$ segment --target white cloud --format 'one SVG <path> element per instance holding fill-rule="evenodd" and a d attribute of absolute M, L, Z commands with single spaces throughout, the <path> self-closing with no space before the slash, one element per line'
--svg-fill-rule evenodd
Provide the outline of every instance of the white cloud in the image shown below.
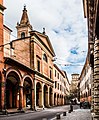
<path fill-rule="evenodd" d="M 46 33 L 49 37 L 54 48 L 55 54 L 56 52 L 57 62 L 64 64 L 71 63 L 68 61 L 75 61 L 74 65 L 75 63 L 76 65 L 76 61 L 80 62 L 80 64 L 84 64 L 85 59 L 86 57 L 86 53 L 82 53 L 82 51 L 87 51 L 87 28 L 86 21 L 83 16 L 83 8 L 82 1 L 76 0 L 28 0 L 30 1 L 26 0 L 4 0 L 4 4 L 7 8 L 7 10 L 5 12 L 5 22 L 14 32 L 13 34 L 15 34 L 15 28 L 17 22 L 20 21 L 22 11 L 24 4 L 26 4 L 30 21 L 33 27 L 33 29 L 35 29 L 39 31 L 42 31 L 42 28 L 45 27 L 46 29 Z M 73 73 L 79 73 L 81 72 L 81 68 L 79 65 L 78 67 L 70 66 L 67 69 L 66 65 L 65 67 L 62 67 L 67 70 L 67 74 L 69 74 L 68 76 Z M 78 47 L 77 51 L 78 53 L 76 56 L 74 53 L 74 55 L 70 53 L 70 50 L 75 47 Z"/>

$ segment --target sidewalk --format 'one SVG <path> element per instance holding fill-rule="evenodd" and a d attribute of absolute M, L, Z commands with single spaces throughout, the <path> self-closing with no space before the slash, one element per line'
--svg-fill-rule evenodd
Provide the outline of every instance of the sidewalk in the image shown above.
<path fill-rule="evenodd" d="M 68 113 L 68 111 L 66 116 L 61 115 L 60 119 L 57 119 L 56 117 L 50 120 L 91 120 L 91 116 L 90 109 L 75 109 L 77 110 L 72 111 L 74 112 Z"/>

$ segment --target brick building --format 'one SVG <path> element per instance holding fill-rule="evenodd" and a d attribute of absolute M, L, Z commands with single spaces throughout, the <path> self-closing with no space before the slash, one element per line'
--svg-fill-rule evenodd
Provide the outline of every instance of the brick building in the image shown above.
<path fill-rule="evenodd" d="M 21 19 L 19 23 L 18 22 L 16 27 L 17 31 L 17 39 L 12 41 L 10 41 L 10 37 L 11 31 L 8 27 L 4 26 L 3 28 L 3 21 L 2 24 L 2 37 L 3 35 L 6 37 L 2 38 L 2 43 L 0 43 L 0 45 L 3 45 L 3 49 L 2 54 L 0 53 L 2 57 L 0 66 L 2 66 L 0 72 L 1 70 L 1 76 L 0 81 L 1 79 L 1 83 L 0 90 L 1 88 L 0 99 L 0 103 L 1 107 L 0 108 L 1 110 L 5 110 L 11 108 L 18 108 L 18 110 L 23 110 L 28 109 L 37 110 L 38 107 L 44 108 L 56 105 L 55 100 L 54 101 L 55 92 L 56 92 L 54 88 L 54 71 L 55 67 L 53 63 L 53 58 L 55 57 L 55 53 L 52 46 L 49 38 L 46 34 L 45 30 L 43 27 L 43 32 L 41 33 L 35 30 L 34 31 L 31 24 L 30 24 L 26 8 L 26 6 L 24 6 L 24 7 Z M 66 87 L 66 79 L 67 79 L 60 69 L 57 69 L 60 77 L 62 78 L 58 80 L 61 86 L 58 92 L 59 96 L 58 104 L 57 105 L 63 105 L 66 94 L 65 90 L 68 89 L 68 84 Z M 59 81 L 62 79 L 63 83 Z M 62 91 L 60 90 L 63 89 Z"/>
<path fill-rule="evenodd" d="M 71 75 L 72 77 L 70 88 L 71 97 L 75 99 L 77 99 L 77 94 L 78 86 L 77 88 L 79 81 L 79 74 L 75 73 Z"/>
<path fill-rule="evenodd" d="M 89 64 L 88 58 L 87 56 L 86 61 L 80 75 L 79 79 L 80 81 L 78 82 L 80 82 L 79 86 L 80 90 L 80 100 L 81 102 L 85 101 L 89 101 L 87 102 L 91 103 L 91 90 L 92 76 L 92 72 L 91 68 Z"/>
<path fill-rule="evenodd" d="M 92 79 L 93 79 L 91 86 L 92 86 L 92 98 L 91 109 L 93 120 L 99 120 L 99 0 L 83 0 L 84 13 L 84 17 L 87 18 L 88 28 L 88 55 L 89 63 L 91 67 L 92 71 L 92 77 L 93 75 Z"/>

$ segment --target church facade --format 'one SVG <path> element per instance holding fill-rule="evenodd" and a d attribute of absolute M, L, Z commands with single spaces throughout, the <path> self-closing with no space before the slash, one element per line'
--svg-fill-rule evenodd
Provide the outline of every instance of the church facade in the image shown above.
<path fill-rule="evenodd" d="M 31 24 L 30 24 L 26 8 L 26 6 L 24 6 L 24 7 L 21 19 L 19 23 L 18 22 L 16 27 L 17 31 L 17 39 L 10 41 L 10 37 L 11 31 L 8 27 L 4 26 L 2 21 L 2 30 L 6 32 L 2 32 L 2 40 L 0 40 L 0 42 L 3 41 L 0 45 L 2 46 L 2 53 L 0 53 L 0 55 L 2 59 L 0 65 L 0 91 L 1 89 L 0 96 L 0 108 L 2 111 L 11 108 L 16 108 L 19 110 L 24 110 L 26 109 L 37 110 L 38 108 L 42 108 L 60 105 L 64 105 L 66 100 L 66 87 L 68 86 L 69 82 L 67 76 L 60 70 L 58 70 L 59 82 L 60 88 L 55 90 L 55 80 L 54 73 L 55 67 L 53 62 L 55 55 L 55 53 L 50 41 L 49 37 L 46 35 L 45 28 L 43 28 L 43 32 L 41 33 L 35 30 L 34 31 Z M 68 90 L 68 95 L 69 93 L 69 88 L 67 88 Z M 65 89 L 60 89 L 63 88 Z M 55 94 L 58 93 L 57 95 Z"/>

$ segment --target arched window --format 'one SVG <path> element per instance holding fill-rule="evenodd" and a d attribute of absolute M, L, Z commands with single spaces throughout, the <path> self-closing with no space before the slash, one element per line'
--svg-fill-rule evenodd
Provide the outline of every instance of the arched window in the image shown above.
<path fill-rule="evenodd" d="M 21 34 L 21 38 L 25 38 L 25 33 L 23 31 Z"/>
<path fill-rule="evenodd" d="M 47 58 L 46 54 L 44 52 L 43 56 L 43 60 L 47 62 L 48 61 Z"/>

